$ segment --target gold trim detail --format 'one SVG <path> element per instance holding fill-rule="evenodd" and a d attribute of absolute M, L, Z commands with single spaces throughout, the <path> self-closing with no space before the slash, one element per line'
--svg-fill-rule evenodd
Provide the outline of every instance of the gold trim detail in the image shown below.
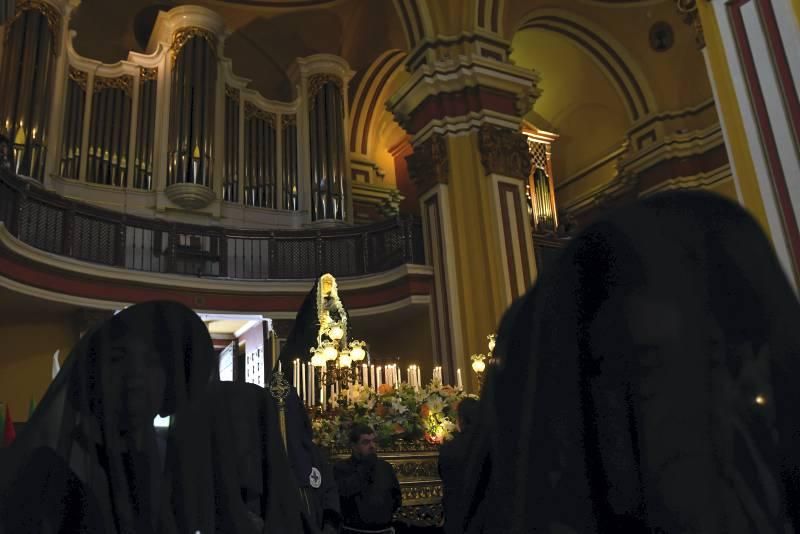
<path fill-rule="evenodd" d="M 343 85 L 341 78 L 330 74 L 317 74 L 310 77 L 308 81 L 308 97 L 311 108 L 313 108 L 315 98 L 320 89 L 327 83 L 333 83 L 338 88 L 341 97 Z"/>
<path fill-rule="evenodd" d="M 239 104 L 240 94 L 240 90 L 232 87 L 226 84 L 225 89 L 225 96 L 232 99 L 235 103 Z"/>
<path fill-rule="evenodd" d="M 74 68 L 75 67 L 69 67 L 69 78 L 73 81 L 77 83 L 85 92 L 87 88 L 88 78 L 88 73 Z"/>
<path fill-rule="evenodd" d="M 131 75 L 124 75 L 117 77 L 103 77 L 99 76 L 95 77 L 93 91 L 96 93 L 106 89 L 119 89 L 125 92 L 126 96 L 131 97 L 133 80 Z"/>
<path fill-rule="evenodd" d="M 26 11 L 33 10 L 38 11 L 47 18 L 49 28 L 53 38 L 52 52 L 56 56 L 59 48 L 60 38 L 61 15 L 49 4 L 41 0 L 24 0 L 17 3 L 15 14 L 5 25 L 7 29 L 4 38 L 7 43 L 10 33 L 10 29 L 13 25 L 22 15 Z"/>
<path fill-rule="evenodd" d="M 156 67 L 152 68 L 140 67 L 140 81 L 144 82 L 145 81 L 152 81 L 157 80 L 158 74 L 158 68 Z"/>
<path fill-rule="evenodd" d="M 179 29 L 174 33 L 170 50 L 173 62 L 175 61 L 182 48 L 186 44 L 193 38 L 198 37 L 207 41 L 213 52 L 216 56 L 216 48 L 217 38 L 213 33 L 205 29 L 197 27 L 187 27 Z"/>
<path fill-rule="evenodd" d="M 481 126 L 478 135 L 478 142 L 481 159 L 486 175 L 494 173 L 526 180 L 530 174 L 532 163 L 526 136 L 516 131 L 485 124 Z"/>
<path fill-rule="evenodd" d="M 245 120 L 253 119 L 262 120 L 266 122 L 274 128 L 276 123 L 276 118 L 275 114 L 259 108 L 250 102 L 245 102 Z"/>
<path fill-rule="evenodd" d="M 285 129 L 291 126 L 297 126 L 297 119 L 295 114 L 291 114 L 289 115 L 282 115 L 281 121 L 281 125 L 283 129 Z"/>

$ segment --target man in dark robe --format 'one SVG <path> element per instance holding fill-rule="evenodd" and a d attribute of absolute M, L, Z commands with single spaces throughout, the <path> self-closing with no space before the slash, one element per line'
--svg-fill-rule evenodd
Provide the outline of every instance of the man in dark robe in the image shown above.
<path fill-rule="evenodd" d="M 354 425 L 350 433 L 352 452 L 351 457 L 336 464 L 334 470 L 339 491 L 344 522 L 344 532 L 359 532 L 359 530 L 380 531 L 390 529 L 394 512 L 401 506 L 402 500 L 400 486 L 392 466 L 384 460 L 377 457 L 376 436 L 374 430 L 365 425 Z"/>
<path fill-rule="evenodd" d="M 476 430 L 479 402 L 472 398 L 465 398 L 458 404 L 458 421 L 459 433 L 450 441 L 445 443 L 440 447 L 439 454 L 438 468 L 443 487 L 443 496 L 442 501 L 445 521 L 444 528 L 445 534 L 463 534 L 463 526 L 460 522 L 464 515 L 464 476 L 465 468 L 470 456 L 473 434 Z"/>
<path fill-rule="evenodd" d="M 535 288 L 505 316 L 498 341 L 504 355 L 497 372 L 488 378 L 481 403 L 491 466 L 489 479 L 472 486 L 479 502 L 466 522 L 466 532 L 498 533 L 557 532 L 701 532 L 711 534 L 787 533 L 800 531 L 800 390 L 796 385 L 800 375 L 800 304 L 768 241 L 755 221 L 741 208 L 717 196 L 696 192 L 655 195 L 622 209 L 586 229 L 564 250 L 555 268 L 543 274 Z M 466 467 L 477 478 L 479 462 Z"/>
<path fill-rule="evenodd" d="M 4 456 L 0 468 L 0 515 L 11 532 L 89 532 L 124 533 L 173 532 L 175 527 L 170 502 L 178 498 L 173 492 L 171 468 L 174 464 L 174 452 L 168 444 L 160 454 L 153 423 L 154 415 L 173 416 L 207 387 L 213 376 L 214 351 L 208 331 L 198 316 L 182 305 L 170 302 L 152 302 L 133 306 L 117 314 L 83 337 L 72 352 L 19 437 Z"/>

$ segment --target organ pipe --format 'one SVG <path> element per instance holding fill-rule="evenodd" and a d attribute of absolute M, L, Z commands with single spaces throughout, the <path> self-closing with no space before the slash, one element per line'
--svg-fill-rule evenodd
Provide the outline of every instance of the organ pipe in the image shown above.
<path fill-rule="evenodd" d="M 0 111 L 2 118 L 0 133 L 12 139 L 17 173 L 39 179 L 43 179 L 47 142 L 47 123 L 51 98 L 46 97 L 53 92 L 53 75 L 60 22 L 60 17 L 51 6 L 44 3 L 27 3 L 20 6 L 7 26 L 5 37 L 7 41 L 3 54 L 1 72 L 5 73 L 0 98 Z"/>
<path fill-rule="evenodd" d="M 168 148 L 169 156 L 168 181 L 170 185 L 178 183 L 190 183 L 212 188 L 211 173 L 213 158 L 214 109 L 217 68 L 215 45 L 215 37 L 207 31 L 197 28 L 185 28 L 176 32 L 171 49 L 174 61 L 172 76 L 172 96 L 170 106 L 170 131 Z"/>
<path fill-rule="evenodd" d="M 331 75 L 316 75 L 310 79 L 309 102 L 310 144 L 311 165 L 312 219 L 317 220 L 330 219 L 345 220 L 345 169 L 346 159 L 344 140 L 344 112 L 341 80 Z"/>
<path fill-rule="evenodd" d="M 155 108 L 157 84 L 157 69 L 151 69 L 141 68 L 140 73 L 138 123 L 137 129 L 136 152 L 133 168 L 133 187 L 148 190 L 152 188 L 155 113 Z"/>
<path fill-rule="evenodd" d="M 87 79 L 87 73 L 71 68 L 69 72 L 69 78 L 67 84 L 67 94 L 63 128 L 64 132 L 62 137 L 61 156 L 59 173 L 63 178 L 78 179 L 80 163 L 84 111 Z"/>
<path fill-rule="evenodd" d="M 276 179 L 277 157 L 277 139 L 275 133 L 276 122 L 275 115 L 258 108 L 248 101 L 245 108 L 245 204 L 258 207 L 277 208 L 277 183 Z"/>
<path fill-rule="evenodd" d="M 223 200 L 234 203 L 239 201 L 239 180 L 238 176 L 239 168 L 239 121 L 240 99 L 239 91 L 230 87 L 226 87 L 225 108 L 225 130 L 224 171 Z"/>
<path fill-rule="evenodd" d="M 283 175 L 282 180 L 283 190 L 282 209 L 293 210 L 299 209 L 298 196 L 298 170 L 297 147 L 297 124 L 295 115 L 284 115 L 282 118 L 282 137 L 283 149 L 282 153 L 283 169 Z"/>
<path fill-rule="evenodd" d="M 94 85 L 93 109 L 91 114 L 89 144 L 89 163 L 87 171 L 87 182 L 123 187 L 127 186 L 128 172 L 130 129 L 133 81 L 131 76 L 125 75 L 116 78 L 96 77 Z"/>

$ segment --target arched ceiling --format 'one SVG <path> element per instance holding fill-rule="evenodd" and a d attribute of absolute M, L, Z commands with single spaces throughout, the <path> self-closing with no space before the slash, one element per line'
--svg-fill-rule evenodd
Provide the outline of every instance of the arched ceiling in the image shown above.
<path fill-rule="evenodd" d="M 126 58 L 130 50 L 143 52 L 159 11 L 189 4 L 205 6 L 221 14 L 231 34 L 226 41 L 225 55 L 232 58 L 234 73 L 253 80 L 252 86 L 267 98 L 286 101 L 292 99 L 291 88 L 286 74 L 288 66 L 297 58 L 317 53 L 330 53 L 344 57 L 356 72 L 362 72 L 384 51 L 391 48 L 406 48 L 406 40 L 392 0 L 278 1 L 241 0 L 129 0 L 114 2 L 107 0 L 83 0 L 72 17 L 71 28 L 77 31 L 75 47 L 78 54 L 107 63 L 113 63 Z"/>
<path fill-rule="evenodd" d="M 624 101 L 611 79 L 586 51 L 563 35 L 543 29 L 528 29 L 518 33 L 512 43 L 513 50 L 512 58 L 519 66 L 536 69 L 542 76 L 540 87 L 543 92 L 526 119 L 538 128 L 554 132 L 560 136 L 554 148 L 554 178 L 558 181 L 568 178 L 619 146 L 631 124 Z"/>

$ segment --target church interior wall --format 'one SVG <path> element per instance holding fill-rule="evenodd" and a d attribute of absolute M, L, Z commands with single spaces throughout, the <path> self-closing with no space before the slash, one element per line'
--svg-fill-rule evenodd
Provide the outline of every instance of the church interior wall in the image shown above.
<path fill-rule="evenodd" d="M 4 312 L 4 316 L 0 323 L 0 337 L 3 341 L 2 357 L 0 359 L 0 400 L 9 404 L 13 420 L 17 422 L 27 421 L 30 401 L 38 402 L 50 384 L 52 368 L 53 353 L 59 349 L 62 363 L 79 338 L 79 329 L 70 313 L 48 312 L 46 308 L 19 314 Z"/>

